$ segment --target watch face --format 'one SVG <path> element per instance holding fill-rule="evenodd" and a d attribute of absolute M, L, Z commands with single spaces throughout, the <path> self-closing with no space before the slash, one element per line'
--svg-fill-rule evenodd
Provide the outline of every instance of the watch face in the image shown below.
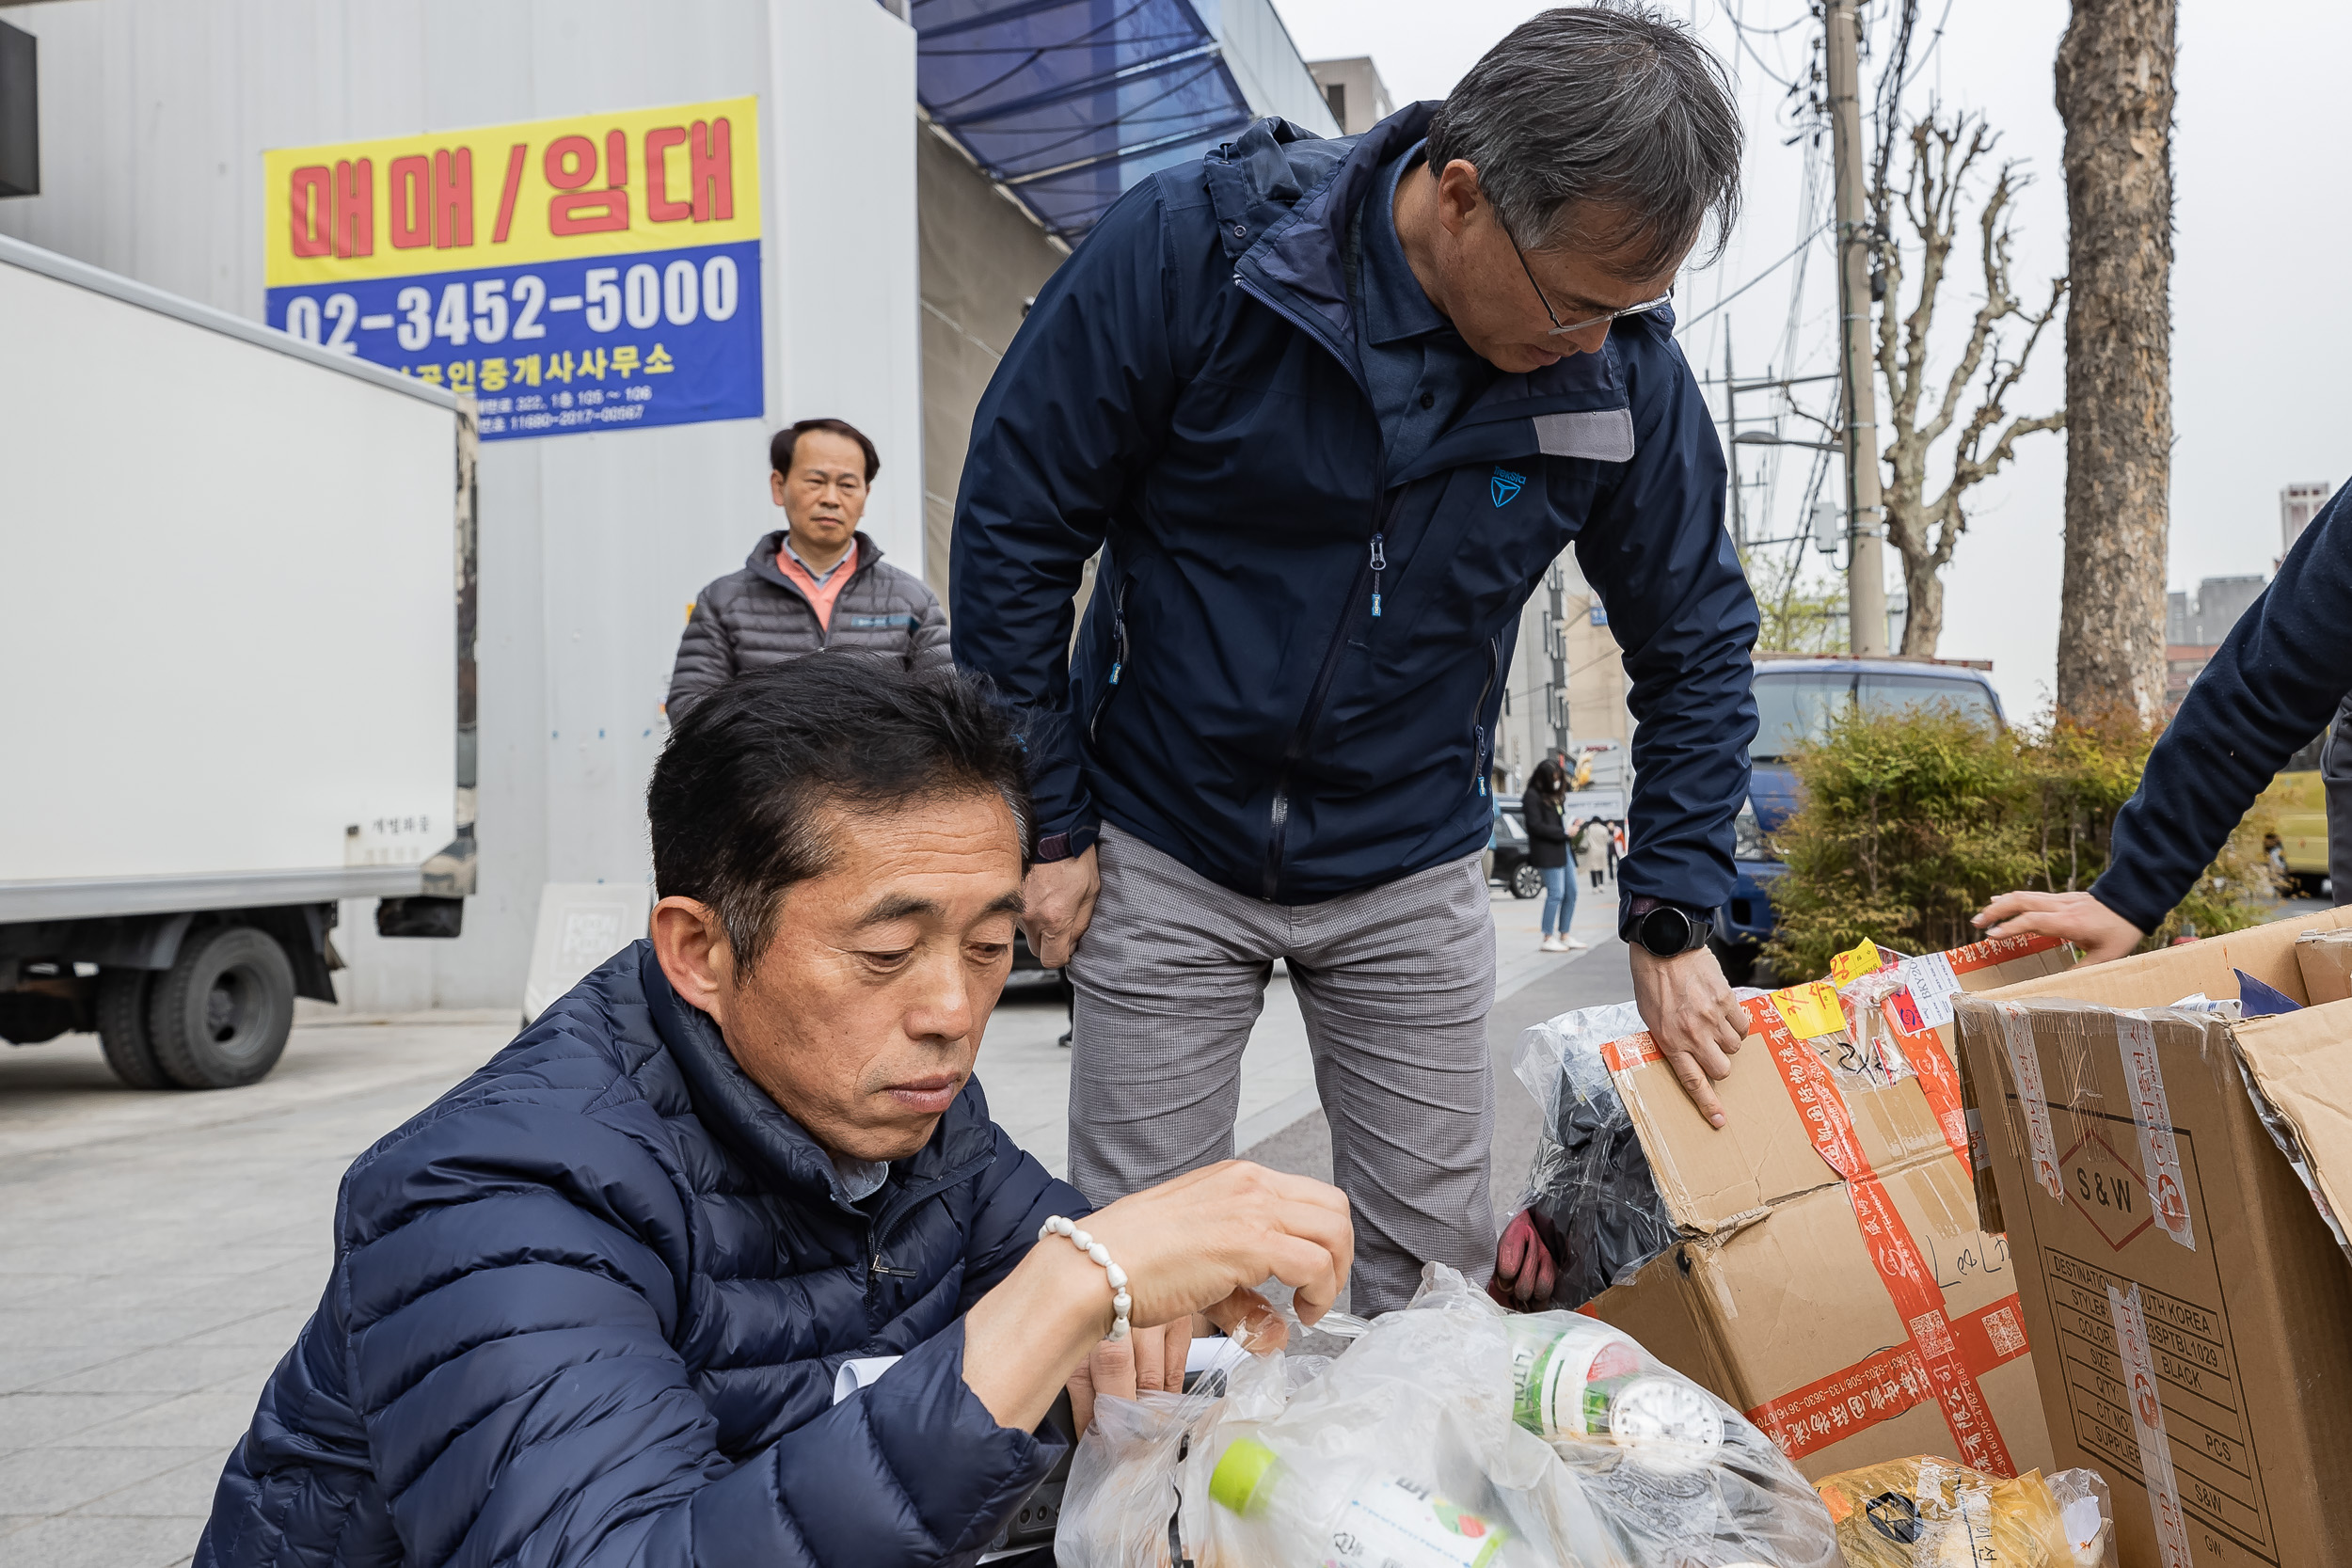
<path fill-rule="evenodd" d="M 1663 957 L 1677 956 L 1690 949 L 1694 923 L 1685 911 L 1672 906 L 1661 906 L 1648 912 L 1643 919 L 1638 933 L 1643 945 L 1655 956 Z"/>

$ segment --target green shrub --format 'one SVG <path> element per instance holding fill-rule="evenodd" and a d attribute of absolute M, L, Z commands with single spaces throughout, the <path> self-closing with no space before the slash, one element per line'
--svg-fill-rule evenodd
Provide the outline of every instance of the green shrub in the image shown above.
<path fill-rule="evenodd" d="M 2137 788 L 2155 732 L 2127 717 L 2082 723 L 2060 720 L 2027 731 L 1990 731 L 1947 708 L 1928 707 L 1891 715 L 1844 714 L 1821 740 L 1801 746 L 1791 759 L 1805 803 L 1772 837 L 1789 870 L 1771 887 L 1776 927 L 1766 952 L 1784 983 L 1824 975 L 1832 956 L 1869 938 L 1911 953 L 1941 950 L 1977 940 L 1972 915 L 1998 893 L 2023 888 L 2060 891 L 2087 888 L 2106 863 L 2113 817 Z M 2273 882 L 2260 845 L 2265 823 L 2250 817 L 2147 946 L 2162 945 L 2189 926 L 2203 936 L 2262 923 Z"/>

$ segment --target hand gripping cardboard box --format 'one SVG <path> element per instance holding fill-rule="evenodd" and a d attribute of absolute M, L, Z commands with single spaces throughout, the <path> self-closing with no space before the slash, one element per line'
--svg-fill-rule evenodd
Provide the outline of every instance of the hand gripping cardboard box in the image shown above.
<path fill-rule="evenodd" d="M 2005 1242 L 1979 1230 L 1950 1044 L 1947 998 L 1955 991 L 2052 972 L 2068 960 L 2054 942 L 1988 942 L 1920 961 L 1889 1015 L 1904 1027 L 1885 1035 L 1849 1022 L 1829 987 L 1798 988 L 1748 1003 L 1751 1030 L 1720 1093 L 1728 1124 L 1716 1131 L 1698 1115 L 1645 1034 L 1604 1050 L 1681 1243 L 1587 1307 L 1751 1416 L 1811 1479 L 1907 1454 L 1935 1452 L 2004 1476 L 2048 1465 L 2050 1450 Z"/>
<path fill-rule="evenodd" d="M 2352 1564 L 2352 1276 L 2333 1216 L 2352 1201 L 2352 1000 L 2241 1022 L 2169 1006 L 2188 997 L 2237 998 L 2236 971 L 2306 1002 L 2298 936 L 2352 925 L 2341 910 L 1982 993 L 1959 1003 L 1959 1023 L 1978 1087 L 2057 1463 L 2098 1469 L 2111 1484 L 2124 1568 Z"/>

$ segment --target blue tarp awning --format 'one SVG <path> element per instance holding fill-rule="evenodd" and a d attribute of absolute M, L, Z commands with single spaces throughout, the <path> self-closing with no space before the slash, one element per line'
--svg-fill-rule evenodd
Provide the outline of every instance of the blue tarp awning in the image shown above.
<path fill-rule="evenodd" d="M 1230 140 L 1254 118 L 1216 39 L 1191 0 L 913 0 L 909 17 L 918 36 L 918 95 L 929 115 L 1058 237 L 1074 241 L 1142 176 Z"/>

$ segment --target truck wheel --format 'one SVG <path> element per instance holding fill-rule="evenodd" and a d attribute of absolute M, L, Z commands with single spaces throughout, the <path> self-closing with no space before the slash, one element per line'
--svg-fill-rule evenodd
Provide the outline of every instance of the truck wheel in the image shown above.
<path fill-rule="evenodd" d="M 266 933 L 253 927 L 225 926 L 190 933 L 174 964 L 154 981 L 149 1010 L 150 1029 L 158 1064 L 178 1086 L 195 1089 L 240 1086 L 262 1078 L 279 1059 L 291 1030 L 294 987 L 291 963 L 279 944 Z"/>
<path fill-rule="evenodd" d="M 105 1062 L 125 1086 L 143 1089 L 164 1089 L 175 1086 L 157 1061 L 149 1024 L 149 1013 L 155 971 L 107 966 L 100 970 L 96 1002 L 97 1025 Z"/>

